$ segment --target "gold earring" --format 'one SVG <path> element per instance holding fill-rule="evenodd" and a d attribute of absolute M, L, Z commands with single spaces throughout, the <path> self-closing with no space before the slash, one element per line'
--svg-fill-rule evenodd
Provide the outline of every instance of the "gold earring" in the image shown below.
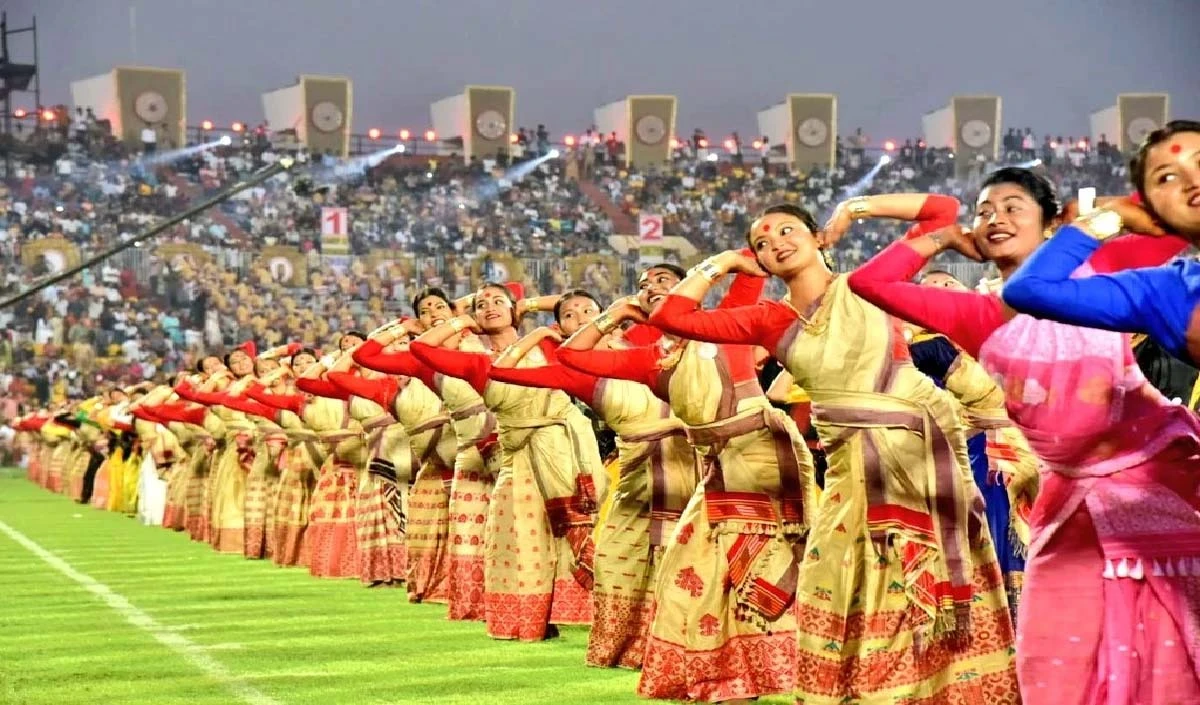
<path fill-rule="evenodd" d="M 1054 232 L 1054 228 L 1047 227 L 1043 233 L 1043 238 L 1047 240 L 1053 236 Z"/>

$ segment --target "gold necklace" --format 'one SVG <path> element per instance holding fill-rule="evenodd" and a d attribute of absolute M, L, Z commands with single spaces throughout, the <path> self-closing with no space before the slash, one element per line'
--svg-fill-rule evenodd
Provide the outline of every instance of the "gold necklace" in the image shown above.
<path fill-rule="evenodd" d="M 804 332 L 810 335 L 817 336 L 823 335 L 828 328 L 828 316 L 826 316 L 831 300 L 828 286 L 826 290 L 821 296 L 820 303 L 810 319 L 802 313 L 790 300 L 790 294 L 784 297 L 782 301 L 797 317 L 801 321 Z M 828 284 L 832 285 L 837 276 L 830 276 Z"/>

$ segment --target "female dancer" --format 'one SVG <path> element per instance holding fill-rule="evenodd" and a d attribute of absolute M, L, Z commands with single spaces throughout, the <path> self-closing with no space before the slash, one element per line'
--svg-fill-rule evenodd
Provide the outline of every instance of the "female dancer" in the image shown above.
<path fill-rule="evenodd" d="M 409 589 L 422 597 L 436 594 L 440 583 L 447 585 L 448 617 L 453 620 L 483 620 L 485 612 L 484 589 L 484 569 L 485 523 L 490 497 L 500 465 L 501 454 L 497 441 L 495 417 L 487 408 L 478 392 L 466 381 L 438 373 L 420 361 L 405 348 L 391 347 L 394 341 L 444 324 L 454 316 L 455 306 L 441 289 L 430 287 L 418 292 L 413 303 L 418 320 L 409 319 L 374 332 L 367 341 L 353 353 L 355 361 L 366 368 L 419 380 L 439 396 L 450 415 L 450 422 L 456 442 L 453 477 L 446 501 L 447 512 L 443 523 L 431 510 L 441 505 L 445 486 L 430 474 L 413 493 L 421 492 L 422 513 L 428 526 L 447 526 L 446 542 L 427 530 L 425 542 L 410 540 L 414 566 L 419 573 L 410 576 Z M 412 549 L 411 543 L 425 543 L 425 548 Z M 441 547 L 445 548 L 446 559 L 442 557 Z"/>
<path fill-rule="evenodd" d="M 393 513 L 399 525 L 397 536 L 407 543 L 406 569 L 400 579 L 407 579 L 409 601 L 446 602 L 448 598 L 446 580 L 446 552 L 449 529 L 448 500 L 456 443 L 440 398 L 419 380 L 409 377 L 401 378 L 358 367 L 352 356 L 361 345 L 348 349 L 328 373 L 330 381 L 358 396 L 371 399 L 386 412 L 381 419 L 363 421 L 364 430 L 373 435 L 369 442 L 372 451 L 371 472 L 388 490 L 388 495 L 394 499 Z M 367 538 L 360 530 L 360 543 Z M 364 488 L 360 486 L 360 506 Z"/>
<path fill-rule="evenodd" d="M 977 361 L 964 353 L 944 336 L 930 333 L 909 324 L 904 331 L 915 366 L 954 396 L 961 406 L 961 415 L 967 426 L 967 449 L 975 483 L 983 495 L 992 542 L 995 547 L 1006 589 L 1011 616 L 1015 625 L 1024 576 L 1024 564 L 1028 543 L 1028 520 L 1037 488 L 1037 460 L 1018 430 L 1014 428 L 1006 413 L 1003 392 Z M 967 287 L 948 273 L 934 270 L 925 272 L 920 281 L 922 285 L 966 291 Z"/>
<path fill-rule="evenodd" d="M 989 175 L 979 196 L 972 232 L 953 226 L 893 244 L 849 277 L 853 290 L 892 313 L 946 335 L 978 359 L 1004 387 L 1008 412 L 1043 462 L 1043 475 L 1031 519 L 1031 538 L 1019 624 L 1018 670 L 1025 704 L 1112 703 L 1200 701 L 1200 688 L 1192 664 L 1197 632 L 1182 626 L 1192 579 L 1161 576 L 1165 565 L 1192 559 L 1200 539 L 1200 523 L 1185 498 L 1195 496 L 1194 459 L 1197 431 L 1187 410 L 1171 405 L 1149 386 L 1134 365 L 1127 340 L 1120 335 L 1008 314 L 997 295 L 916 286 L 908 282 L 932 254 L 950 248 L 994 261 L 1005 279 L 1040 245 L 1059 213 L 1051 185 L 1025 169 L 1006 168 Z M 1187 245 L 1182 239 L 1131 236 L 1111 242 L 1089 261 L 1090 269 L 1103 271 L 1164 261 Z M 892 215 L 894 203 L 874 197 L 847 207 L 868 214 Z"/>
<path fill-rule="evenodd" d="M 790 691 L 796 684 L 796 617 L 792 605 L 800 554 L 815 496 L 811 458 L 798 431 L 783 412 L 772 408 L 758 383 L 754 349 L 747 345 L 711 345 L 665 336 L 648 346 L 606 351 L 592 348 L 624 320 L 644 320 L 646 311 L 655 309 L 680 277 L 675 269 L 656 265 L 643 274 L 637 299 L 622 299 L 570 338 L 557 354 L 562 363 L 594 376 L 642 382 L 664 400 L 687 427 L 688 439 L 698 450 L 703 479 L 685 508 L 658 567 L 655 613 L 646 647 L 638 694 L 648 698 L 743 702 L 759 696 Z M 737 276 L 721 306 L 749 305 L 758 299 L 765 280 L 752 276 Z"/>
<path fill-rule="evenodd" d="M 821 506 L 813 523 L 797 591 L 799 635 L 799 697 L 806 703 L 839 703 L 848 697 L 880 702 L 905 699 L 973 703 L 1015 703 L 1018 698 L 1011 653 L 1014 634 L 979 492 L 972 483 L 962 427 L 951 399 L 913 366 L 900 327 L 881 311 L 850 292 L 845 277 L 833 275 L 821 257 L 814 218 L 800 207 L 784 205 L 768 208 L 746 235 L 757 261 L 737 252 L 723 253 L 698 266 L 649 319 L 665 331 L 712 342 L 760 345 L 773 352 L 812 399 L 814 421 L 826 450 L 828 463 Z M 698 306 L 711 285 L 729 272 L 764 273 L 782 278 L 789 290 L 786 299 L 726 310 L 702 311 Z M 894 215 L 916 221 L 916 232 L 954 220 L 958 205 L 953 198 L 892 199 Z"/>
<path fill-rule="evenodd" d="M 565 393 L 519 387 L 488 380 L 493 355 L 515 341 L 519 311 L 516 299 L 506 286 L 487 283 L 474 296 L 473 314 L 459 316 L 420 335 L 409 348 L 418 359 L 442 373 L 469 381 L 500 424 L 498 439 L 507 462 L 501 466 L 491 499 L 485 531 L 486 631 L 494 638 L 533 641 L 556 636 L 555 624 L 589 624 L 592 617 L 590 540 L 595 509 L 594 479 L 604 473 L 593 433 L 587 420 Z M 463 340 L 461 334 L 470 328 L 486 335 L 486 343 L 475 336 Z M 523 363 L 546 364 L 541 353 L 529 356 Z"/>
<path fill-rule="evenodd" d="M 307 566 L 311 560 L 307 538 L 308 518 L 317 471 L 324 463 L 328 453 L 315 431 L 290 409 L 281 408 L 278 419 L 288 442 L 280 457 L 280 478 L 271 504 L 272 520 L 272 561 L 279 566 Z M 267 351 L 266 356 L 283 358 L 280 367 L 266 375 L 259 384 L 250 386 L 246 392 L 252 399 L 277 408 L 282 404 L 281 399 L 298 395 L 292 380 L 318 361 L 315 350 L 293 345 Z"/>
<path fill-rule="evenodd" d="M 218 552 L 243 554 L 245 550 L 245 501 L 246 479 L 254 459 L 255 426 L 244 413 L 218 403 L 206 402 L 197 395 L 224 391 L 236 381 L 253 376 L 254 344 L 248 343 L 225 355 L 225 369 L 210 377 L 203 387 L 197 390 L 186 383 L 176 387 L 176 392 L 185 399 L 208 405 L 224 423 L 225 445 L 217 457 L 208 486 L 211 523 L 210 542 Z"/>
<path fill-rule="evenodd" d="M 1095 226 L 1099 220 L 1115 220 L 1120 214 L 1101 209 L 1062 229 L 1017 271 L 1004 286 L 1003 300 L 1019 312 L 1081 326 L 1147 334 L 1174 356 L 1200 364 L 1200 263 L 1192 259 L 1178 260 L 1167 267 L 1132 270 L 1083 278 L 1071 278 L 1072 273 L 1082 265 L 1116 229 Z M 1131 179 L 1151 215 L 1175 232 L 1194 243 L 1200 243 L 1200 122 L 1179 120 L 1151 133 L 1132 162 Z"/>
<path fill-rule="evenodd" d="M 491 379 L 509 384 L 562 390 L 590 406 L 617 435 L 618 473 L 614 486 L 605 494 L 613 499 L 595 535 L 593 604 L 595 617 L 589 636 L 586 663 L 594 666 L 640 668 L 653 612 L 653 585 L 662 550 L 697 483 L 696 455 L 688 442 L 683 424 L 644 384 L 617 379 L 605 379 L 573 370 L 556 361 L 555 344 L 590 323 L 601 313 L 597 300 L 584 290 L 565 292 L 553 309 L 557 328 L 542 327 L 525 336 L 496 361 L 489 374 Z M 552 362 L 541 367 L 518 367 L 519 362 L 536 347 Z M 596 347 L 609 350 L 613 336 L 608 333 Z"/>

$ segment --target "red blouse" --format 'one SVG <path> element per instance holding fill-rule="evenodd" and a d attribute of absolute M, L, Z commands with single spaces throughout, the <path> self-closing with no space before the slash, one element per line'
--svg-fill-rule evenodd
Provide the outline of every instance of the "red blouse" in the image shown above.
<path fill-rule="evenodd" d="M 413 341 L 410 345 L 410 351 L 420 362 L 439 373 L 467 381 L 478 394 L 483 395 L 488 381 L 488 376 L 492 366 L 490 356 L 485 353 L 467 352 L 432 346 L 420 341 Z"/>
<path fill-rule="evenodd" d="M 543 351 L 551 362 L 547 366 L 520 368 L 504 368 L 492 366 L 489 372 L 489 378 L 496 381 L 520 386 L 561 390 L 583 402 L 594 409 L 598 400 L 596 394 L 600 378 L 568 367 L 558 360 L 557 353 L 562 350 L 551 341 L 547 340 L 541 342 Z"/>
<path fill-rule="evenodd" d="M 928 262 L 901 241 L 891 245 L 849 275 L 848 284 L 857 295 L 893 315 L 948 337 L 974 357 L 978 357 L 982 344 L 1008 319 L 999 295 L 922 286 L 911 281 Z M 1159 266 L 1188 247 L 1187 240 L 1174 236 L 1127 235 L 1108 241 L 1088 260 L 1095 273 L 1107 273 L 1131 268 Z"/>
<path fill-rule="evenodd" d="M 592 350 L 584 351 L 561 348 L 557 351 L 557 360 L 580 372 L 597 377 L 631 380 L 643 384 L 661 393 L 659 378 L 662 372 L 658 365 L 665 352 L 657 344 L 621 350 Z M 767 279 L 738 273 L 718 309 L 753 308 L 765 285 Z M 734 344 L 723 346 L 721 351 L 728 365 L 732 380 L 735 384 L 757 378 L 754 350 L 751 346 L 736 340 Z M 658 325 L 655 319 L 674 297 L 668 296 L 650 320 L 654 327 L 668 330 Z"/>
<path fill-rule="evenodd" d="M 297 389 L 308 394 L 333 399 L 348 400 L 351 395 L 343 388 L 331 382 L 327 379 L 319 378 L 313 378 L 299 377 L 295 382 Z"/>
<path fill-rule="evenodd" d="M 356 363 L 366 368 L 389 374 L 413 377 L 419 379 L 429 387 L 436 390 L 435 379 L 436 371 L 419 360 L 409 351 L 385 352 L 383 347 L 377 340 L 367 340 L 353 353 L 353 358 Z"/>
<path fill-rule="evenodd" d="M 783 337 L 796 319 L 796 313 L 785 303 L 774 301 L 765 301 L 753 306 L 730 307 L 722 306 L 720 310 L 702 311 L 699 303 L 686 297 L 670 295 L 651 317 L 650 322 L 668 332 L 682 337 L 722 344 L 759 345 L 779 356 L 778 346 Z M 914 237 L 954 223 L 958 216 L 959 202 L 953 197 L 931 194 L 925 200 L 906 237 Z"/>
<path fill-rule="evenodd" d="M 349 372 L 328 372 L 327 376 L 330 382 L 339 387 L 351 395 L 370 400 L 390 411 L 395 398 L 400 389 L 399 380 L 392 376 L 380 378 L 368 379 L 358 374 Z"/>

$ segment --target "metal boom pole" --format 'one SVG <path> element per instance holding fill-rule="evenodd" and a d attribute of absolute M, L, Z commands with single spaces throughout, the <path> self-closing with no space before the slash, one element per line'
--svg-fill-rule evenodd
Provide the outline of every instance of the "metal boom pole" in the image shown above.
<path fill-rule="evenodd" d="M 278 162 L 263 168 L 204 201 L 177 215 L 157 224 L 134 237 L 96 255 L 74 267 L 69 268 L 1 302 L 0 310 L 6 309 L 55 284 L 101 263 L 115 255 L 154 237 L 171 227 L 192 217 L 218 204 L 247 189 L 262 183 L 271 178 L 290 169 L 294 162 L 293 158 L 281 158 Z"/>

